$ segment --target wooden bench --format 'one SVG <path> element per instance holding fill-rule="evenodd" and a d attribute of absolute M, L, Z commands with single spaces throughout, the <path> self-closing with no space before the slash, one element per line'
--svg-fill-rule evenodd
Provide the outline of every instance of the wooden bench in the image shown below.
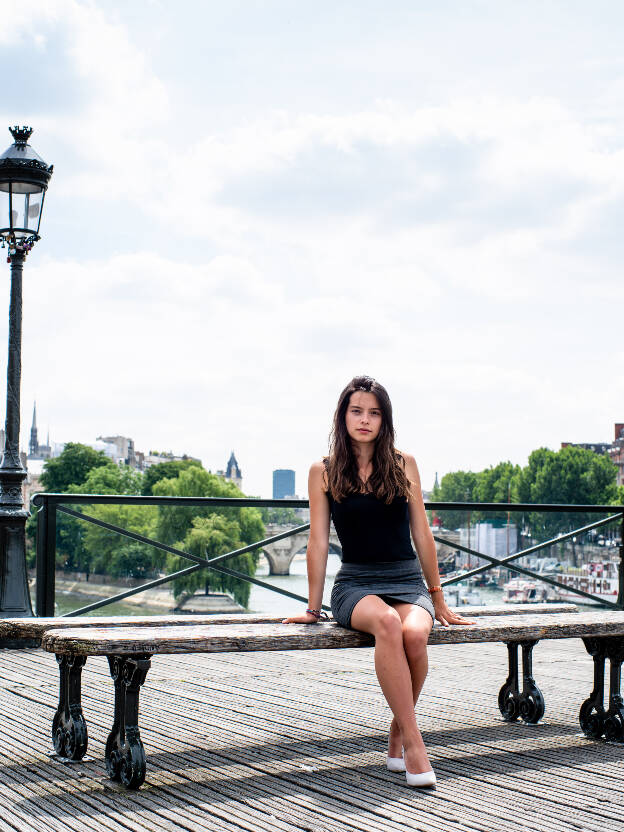
<path fill-rule="evenodd" d="M 114 721 L 106 745 L 105 757 L 108 776 L 130 788 L 137 788 L 144 782 L 146 760 L 138 726 L 139 692 L 145 680 L 154 654 L 205 653 L 368 647 L 374 644 L 372 637 L 363 633 L 344 629 L 332 622 L 309 625 L 286 625 L 278 623 L 221 623 L 216 627 L 212 624 L 124 627 L 83 627 L 47 630 L 43 636 L 43 649 L 55 653 L 60 669 L 59 705 L 53 720 L 53 737 L 55 749 L 60 756 L 75 760 L 82 759 L 87 749 L 87 730 L 81 706 L 81 671 L 88 656 L 105 655 L 108 660 L 115 691 Z M 588 737 L 624 741 L 624 706 L 620 693 L 620 674 L 624 653 L 624 612 L 551 613 L 501 616 L 481 616 L 472 626 L 434 627 L 428 643 L 434 645 L 500 641 L 507 645 L 509 667 L 508 676 L 499 693 L 498 704 L 504 719 L 511 721 L 521 718 L 528 723 L 537 723 L 544 714 L 544 699 L 532 676 L 532 650 L 539 640 L 581 637 L 594 662 L 594 688 L 581 707 L 579 717 L 582 730 Z M 609 708 L 604 707 L 604 672 L 607 657 L 610 661 Z M 522 671 L 519 675 L 518 649 L 522 654 Z"/>
<path fill-rule="evenodd" d="M 240 613 L 242 614 L 223 614 L 201 615 L 192 614 L 133 616 L 107 616 L 45 617 L 0 619 L 0 642 L 8 646 L 35 646 L 40 646 L 44 633 L 49 630 L 82 627 L 139 627 L 207 625 L 249 623 L 280 623 L 285 616 L 275 616 L 263 614 Z M 458 607 L 454 609 L 472 617 L 532 613 L 575 613 L 578 607 L 570 603 L 540 603 L 534 604 L 494 605 L 490 606 Z"/>

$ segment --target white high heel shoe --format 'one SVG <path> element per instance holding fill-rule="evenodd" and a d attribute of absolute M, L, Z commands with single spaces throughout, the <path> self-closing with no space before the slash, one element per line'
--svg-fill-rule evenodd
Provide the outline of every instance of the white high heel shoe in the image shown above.
<path fill-rule="evenodd" d="M 436 776 L 433 770 L 422 773 L 417 773 L 415 774 L 411 773 L 405 769 L 407 785 L 421 788 L 434 787 L 436 784 Z"/>
<path fill-rule="evenodd" d="M 387 756 L 386 765 L 388 771 L 395 772 L 402 772 L 406 771 L 405 763 L 403 757 L 393 757 Z"/>

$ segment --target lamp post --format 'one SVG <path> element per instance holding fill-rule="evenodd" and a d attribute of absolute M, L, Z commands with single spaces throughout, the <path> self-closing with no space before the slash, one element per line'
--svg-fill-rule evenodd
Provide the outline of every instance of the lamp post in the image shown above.
<path fill-rule="evenodd" d="M 32 129 L 18 126 L 9 129 L 15 141 L 0 157 L 0 236 L 2 248 L 8 248 L 7 260 L 11 267 L 11 293 L 10 297 L 5 438 L 4 451 L 0 467 L 0 618 L 33 616 L 27 578 L 25 551 L 25 526 L 28 513 L 24 508 L 22 496 L 22 485 L 26 475 L 19 456 L 22 305 L 22 276 L 24 261 L 33 244 L 38 240 L 44 197 L 53 168 L 45 163 L 28 143 Z"/>

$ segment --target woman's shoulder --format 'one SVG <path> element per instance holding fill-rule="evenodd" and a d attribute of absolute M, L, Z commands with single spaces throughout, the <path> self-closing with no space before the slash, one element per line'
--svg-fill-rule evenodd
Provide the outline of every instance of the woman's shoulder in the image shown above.
<path fill-rule="evenodd" d="M 327 475 L 328 469 L 328 461 L 327 457 L 325 457 L 312 463 L 309 474 L 310 485 L 320 487 L 324 493 L 328 493 L 328 479 Z"/>
<path fill-rule="evenodd" d="M 404 467 L 412 466 L 416 466 L 416 462 L 415 457 L 411 454 L 401 450 L 395 448 L 395 452 L 399 461 L 403 464 Z"/>
<path fill-rule="evenodd" d="M 396 451 L 401 465 L 409 482 L 420 488 L 420 477 L 418 468 L 414 455 L 398 450 Z"/>

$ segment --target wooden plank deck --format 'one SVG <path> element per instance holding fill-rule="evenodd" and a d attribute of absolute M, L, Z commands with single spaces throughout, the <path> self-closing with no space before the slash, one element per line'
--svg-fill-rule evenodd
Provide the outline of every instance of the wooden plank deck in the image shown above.
<path fill-rule="evenodd" d="M 148 759 L 147 784 L 138 792 L 125 792 L 107 779 L 103 764 L 104 743 L 112 721 L 113 690 L 105 658 L 89 658 L 85 669 L 83 706 L 90 733 L 89 760 L 67 766 L 50 757 L 49 731 L 57 696 L 57 669 L 54 657 L 39 650 L 0 650 L 0 832 L 18 830 L 96 832 L 180 830 L 274 832 L 338 832 L 412 829 L 424 832 L 502 832 L 506 830 L 608 832 L 624 829 L 624 747 L 583 739 L 578 724 L 578 708 L 591 689 L 592 663 L 579 640 L 539 643 L 534 652 L 534 674 L 546 697 L 546 717 L 538 727 L 504 723 L 497 712 L 496 695 L 506 675 L 506 650 L 503 644 L 450 645 L 430 648 L 431 671 L 418 708 L 419 720 L 438 779 L 436 792 L 409 790 L 402 775 L 389 773 L 383 768 L 389 712 L 376 683 L 370 649 L 204 655 L 155 656 L 141 698 L 141 726 Z"/>

